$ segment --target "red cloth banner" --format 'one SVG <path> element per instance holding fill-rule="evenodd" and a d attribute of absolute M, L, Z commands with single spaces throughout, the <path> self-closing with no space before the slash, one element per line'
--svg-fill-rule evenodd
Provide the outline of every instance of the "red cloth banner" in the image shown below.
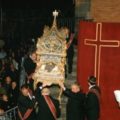
<path fill-rule="evenodd" d="M 101 90 L 101 116 L 100 120 L 120 120 L 120 110 L 116 101 L 115 100 L 114 94 L 114 90 L 119 89 L 120 89 L 120 23 L 104 23 L 86 22 L 80 22 L 79 30 L 78 43 L 78 56 L 77 67 L 78 65 L 77 72 L 77 77 L 78 81 L 81 85 L 82 86 L 84 91 L 87 92 L 88 90 L 88 86 L 87 79 L 88 81 L 88 76 L 92 75 L 96 76 L 97 80 L 97 84 L 100 86 Z"/>

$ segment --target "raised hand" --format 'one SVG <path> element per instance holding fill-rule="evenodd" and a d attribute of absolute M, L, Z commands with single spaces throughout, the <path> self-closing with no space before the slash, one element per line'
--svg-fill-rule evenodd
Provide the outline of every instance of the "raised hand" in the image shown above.
<path fill-rule="evenodd" d="M 64 83 L 61 81 L 59 81 L 59 85 L 64 91 L 65 88 Z"/>
<path fill-rule="evenodd" d="M 51 86 L 53 84 L 49 82 L 43 82 L 43 83 L 42 87 Z"/>

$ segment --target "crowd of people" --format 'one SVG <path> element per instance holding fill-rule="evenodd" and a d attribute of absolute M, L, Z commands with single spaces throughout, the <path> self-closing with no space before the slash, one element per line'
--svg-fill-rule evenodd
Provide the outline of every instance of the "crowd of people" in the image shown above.
<path fill-rule="evenodd" d="M 2 114 L 12 108 L 16 106 L 18 106 L 18 112 L 17 110 L 18 118 L 20 120 L 57 120 L 58 116 L 59 118 L 61 114 L 61 109 L 62 109 L 58 100 L 51 96 L 49 87 L 52 85 L 45 83 L 38 83 L 36 90 L 34 90 L 33 85 L 34 79 L 33 81 L 32 76 L 35 70 L 36 66 L 36 48 L 31 46 L 30 44 L 25 44 L 21 43 L 19 47 L 17 49 L 3 48 L 0 51 L 0 113 Z M 87 94 L 83 93 L 79 84 L 75 83 L 71 85 L 71 89 L 66 88 L 64 84 L 60 82 L 59 85 L 63 90 L 64 95 L 68 97 L 68 101 L 66 107 L 66 120 L 87 120 L 97 120 L 99 119 L 100 107 L 100 90 L 98 86 L 96 84 L 96 79 L 93 75 L 88 79 L 89 89 L 89 90 Z M 69 73 L 71 73 L 72 72 L 70 67 Z"/>
<path fill-rule="evenodd" d="M 60 106 L 60 102 L 52 96 L 51 96 L 49 87 L 52 85 L 47 83 L 43 82 L 45 83 L 38 83 L 37 88 L 34 92 L 34 94 L 32 93 L 30 88 L 28 86 L 24 85 L 21 87 L 21 93 L 19 97 L 18 102 L 19 116 L 20 120 L 56 120 L 60 117 L 62 108 Z M 86 94 L 82 92 L 81 87 L 78 83 L 76 83 L 72 84 L 70 89 L 66 88 L 63 82 L 59 82 L 59 88 L 60 86 L 63 90 L 63 94 L 68 97 L 68 101 L 66 107 L 66 120 L 98 120 L 100 115 L 100 90 L 98 86 L 96 84 L 96 79 L 94 76 L 90 76 L 89 80 L 88 78 L 89 90 L 87 94 Z"/>
<path fill-rule="evenodd" d="M 15 48 L 11 48 L 9 45 L 9 47 L 5 45 L 4 47 L 0 49 L 0 113 L 1 113 L 5 112 L 14 107 L 17 106 L 17 100 L 19 96 L 20 91 L 19 87 L 20 89 L 20 82 L 21 68 L 22 58 L 26 57 L 28 53 L 28 49 L 30 48 L 31 44 L 24 44 L 22 43 L 18 46 L 20 47 Z"/>

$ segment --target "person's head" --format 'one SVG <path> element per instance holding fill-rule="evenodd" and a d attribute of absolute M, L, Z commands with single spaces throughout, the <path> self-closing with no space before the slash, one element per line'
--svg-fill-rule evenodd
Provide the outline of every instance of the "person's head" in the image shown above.
<path fill-rule="evenodd" d="M 91 85 L 95 85 L 96 83 L 96 77 L 92 76 L 91 75 L 88 79 L 88 85 L 90 86 Z"/>
<path fill-rule="evenodd" d="M 43 88 L 41 92 L 42 92 L 42 95 L 50 95 L 50 91 L 49 88 L 45 87 L 46 88 Z"/>
<path fill-rule="evenodd" d="M 28 96 L 29 90 L 28 86 L 26 85 L 22 85 L 21 87 L 21 91 L 22 95 L 27 96 Z"/>
<path fill-rule="evenodd" d="M 43 83 L 39 82 L 37 84 L 37 88 L 41 86 L 42 86 Z"/>
<path fill-rule="evenodd" d="M 11 55 L 13 59 L 15 57 L 15 53 L 12 51 Z"/>
<path fill-rule="evenodd" d="M 6 84 L 11 84 L 12 80 L 10 76 L 6 76 L 5 81 Z"/>
<path fill-rule="evenodd" d="M 63 27 L 64 33 L 67 39 L 68 37 L 69 39 L 69 35 L 70 31 L 67 27 Z"/>
<path fill-rule="evenodd" d="M 68 29 L 70 28 L 65 27 L 64 28 L 66 35 L 69 35 L 70 30 Z"/>
<path fill-rule="evenodd" d="M 15 67 L 13 63 L 10 63 L 10 69 L 13 69 L 11 70 L 15 69 Z"/>
<path fill-rule="evenodd" d="M 31 48 L 29 51 L 29 57 L 34 61 L 36 61 L 37 57 L 36 52 L 36 48 Z"/>
<path fill-rule="evenodd" d="M 2 95 L 2 100 L 4 101 L 8 101 L 8 96 L 5 94 Z"/>
<path fill-rule="evenodd" d="M 4 114 L 4 110 L 0 108 L 0 115 L 3 115 Z"/>
<path fill-rule="evenodd" d="M 17 84 L 14 80 L 11 85 L 13 90 L 14 89 L 15 89 L 17 85 Z"/>
<path fill-rule="evenodd" d="M 75 83 L 71 85 L 71 90 L 73 93 L 77 93 L 80 92 L 80 85 L 77 83 Z"/>

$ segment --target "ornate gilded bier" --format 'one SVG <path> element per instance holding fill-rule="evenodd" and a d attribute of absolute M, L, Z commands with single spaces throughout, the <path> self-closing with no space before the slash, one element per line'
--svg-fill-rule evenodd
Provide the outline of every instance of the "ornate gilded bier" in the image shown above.
<path fill-rule="evenodd" d="M 66 42 L 66 35 L 67 35 L 66 31 L 67 30 L 62 28 L 58 30 L 57 26 L 56 17 L 58 16 L 58 12 L 55 10 L 53 13 L 54 19 L 52 27 L 50 28 L 47 26 L 45 26 L 43 36 L 40 38 L 38 38 L 37 47 L 37 52 L 36 50 L 37 56 L 37 67 L 35 72 L 33 76 L 34 81 L 34 85 L 36 88 L 37 83 L 40 82 L 47 82 L 49 84 L 58 84 L 60 80 L 64 82 L 65 78 L 65 73 L 66 55 L 66 51 L 67 47 Z"/>

